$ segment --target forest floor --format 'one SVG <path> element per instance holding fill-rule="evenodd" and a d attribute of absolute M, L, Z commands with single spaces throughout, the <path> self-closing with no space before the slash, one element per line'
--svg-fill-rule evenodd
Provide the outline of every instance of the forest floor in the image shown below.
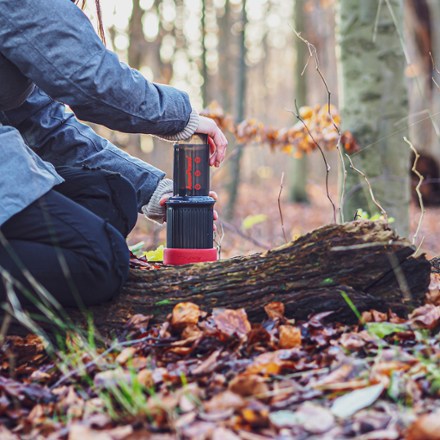
<path fill-rule="evenodd" d="M 417 309 L 405 320 L 392 313 L 364 312 L 358 324 L 326 323 L 324 314 L 316 315 L 303 322 L 295 322 L 284 315 L 282 303 L 270 303 L 265 308 L 267 316 L 262 322 L 250 322 L 244 310 L 215 310 L 206 313 L 190 302 L 177 305 L 167 321 L 153 324 L 149 316 L 136 315 L 123 327 L 117 340 L 101 342 L 91 326 L 85 339 L 74 333 L 59 342 L 62 346 L 49 345 L 34 335 L 2 337 L 0 354 L 0 439 L 96 440 L 180 439 L 251 440 L 276 439 L 390 439 L 427 440 L 440 439 L 440 278 L 433 273 L 428 303 Z M 236 225 L 224 227 L 222 257 L 255 252 L 284 243 L 277 200 L 279 187 L 264 193 L 249 185 L 243 188 Z M 282 209 L 285 234 L 290 239 L 332 221 L 331 207 L 321 188 L 310 186 L 311 205 L 291 205 L 283 200 Z M 419 236 L 424 238 L 422 248 L 430 258 L 440 253 L 438 208 L 427 210 Z M 145 235 L 145 224 L 140 222 L 130 239 L 131 244 L 141 241 L 151 245 L 151 238 Z M 416 229 L 420 212 L 412 206 L 412 232 Z M 155 246 L 163 239 L 163 230 L 156 229 Z"/>

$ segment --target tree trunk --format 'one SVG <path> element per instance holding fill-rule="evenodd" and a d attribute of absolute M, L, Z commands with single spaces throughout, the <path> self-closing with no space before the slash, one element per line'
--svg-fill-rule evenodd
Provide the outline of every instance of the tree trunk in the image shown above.
<path fill-rule="evenodd" d="M 291 171 L 290 200 L 291 202 L 309 203 L 306 187 L 308 171 L 308 157 L 304 155 L 300 158 L 295 158 L 292 160 Z M 307 48 L 304 42 L 297 38 L 295 38 L 296 60 L 294 69 L 295 89 L 295 99 L 298 107 L 305 105 L 307 101 L 307 83 L 305 75 L 302 74 L 307 61 Z M 301 0 L 295 0 L 294 17 L 294 27 L 297 32 L 303 35 L 305 30 L 305 23 L 304 2 Z"/>
<path fill-rule="evenodd" d="M 309 314 L 333 310 L 330 319 L 352 321 L 355 317 L 342 295 L 343 291 L 361 312 L 372 308 L 385 311 L 389 309 L 404 315 L 408 309 L 421 303 L 430 281 L 430 265 L 424 256 L 413 258 L 414 247 L 407 241 L 401 240 L 386 224 L 375 222 L 359 221 L 338 225 L 329 225 L 316 230 L 291 243 L 264 253 L 214 262 L 175 267 L 165 267 L 154 270 L 132 270 L 130 278 L 121 295 L 111 303 L 90 308 L 98 328 L 104 335 L 121 328 L 132 314 L 152 314 L 156 319 L 163 320 L 176 304 L 183 301 L 189 301 L 200 304 L 206 310 L 216 307 L 237 308 L 244 307 L 251 318 L 262 319 L 264 305 L 272 301 L 280 301 L 285 304 L 287 317 L 305 320 Z"/>
<path fill-rule="evenodd" d="M 246 0 L 242 0 L 241 26 L 240 33 L 240 40 L 238 79 L 236 99 L 236 117 L 238 122 L 241 122 L 245 117 L 246 85 L 247 87 L 246 80 L 247 71 L 246 64 L 246 27 L 247 23 L 246 4 Z M 241 162 L 244 144 L 237 144 L 235 147 L 234 155 L 231 160 L 230 165 L 230 179 L 228 191 L 229 194 L 228 203 L 225 210 L 225 215 L 226 219 L 230 220 L 233 218 L 235 211 L 235 207 L 238 195 L 240 180 L 240 174 Z"/>
<path fill-rule="evenodd" d="M 405 62 L 399 34 L 403 22 L 402 5 L 400 0 L 381 2 L 377 0 L 362 1 L 354 0 L 339 0 L 339 31 L 340 103 L 344 130 L 351 130 L 362 150 L 352 158 L 355 166 L 366 174 L 371 184 L 375 197 L 387 212 L 388 216 L 396 218 L 395 226 L 399 234 L 406 236 L 409 231 L 409 147 L 402 139 L 407 133 L 408 125 L 406 119 L 408 112 L 408 102 L 404 74 Z M 361 208 L 371 215 L 378 213 L 379 209 L 373 202 L 363 178 L 347 165 L 347 175 L 344 213 L 344 217 L 348 219 L 353 217 L 357 209 Z M 388 4 L 392 9 L 396 18 L 396 24 L 388 9 Z"/>
<path fill-rule="evenodd" d="M 207 30 L 206 27 L 206 13 L 207 15 L 206 6 L 206 0 L 202 0 L 201 28 L 201 44 L 202 48 L 201 63 L 201 72 L 203 80 L 202 91 L 202 104 L 204 108 L 209 104 L 208 93 L 209 88 L 208 85 L 209 78 L 208 77 L 207 56 L 206 39 Z"/>

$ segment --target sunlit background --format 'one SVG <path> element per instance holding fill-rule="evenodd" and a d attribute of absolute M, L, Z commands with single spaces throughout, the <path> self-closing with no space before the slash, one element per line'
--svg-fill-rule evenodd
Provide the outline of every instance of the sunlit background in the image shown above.
<path fill-rule="evenodd" d="M 338 107 L 337 45 L 335 39 L 335 11 L 339 2 L 334 0 L 169 0 L 100 0 L 108 48 L 115 51 L 121 59 L 140 71 L 149 80 L 172 85 L 189 93 L 193 107 L 200 111 L 215 100 L 237 123 L 245 119 L 257 119 L 266 127 L 280 128 L 289 127 L 297 122 L 293 111 L 296 105 L 326 105 L 329 90 L 331 103 Z M 314 153 L 301 160 L 281 151 L 271 151 L 268 145 L 260 142 L 249 142 L 244 148 L 237 185 L 238 199 L 232 222 L 239 227 L 246 216 L 263 214 L 269 220 L 251 231 L 266 236 L 270 245 L 279 244 L 283 239 L 279 222 L 278 202 L 281 179 L 283 175 L 282 199 L 289 210 L 295 185 L 302 185 L 315 209 L 304 224 L 302 208 L 292 204 L 292 214 L 287 226 L 289 238 L 332 220 L 332 213 L 325 199 L 325 167 L 319 153 Z M 440 5 L 437 1 L 424 0 L 420 2 L 405 1 L 405 51 L 407 55 L 407 75 L 410 92 L 410 134 L 420 149 L 438 154 L 440 149 L 432 122 L 426 115 L 433 109 L 440 108 L 440 99 L 429 91 L 432 86 L 430 78 L 432 70 L 426 55 L 431 49 L 436 59 L 440 58 L 440 44 L 433 44 L 439 40 L 435 26 L 428 27 L 428 22 L 435 24 L 440 12 Z M 130 135 L 110 131 L 102 127 L 93 128 L 120 147 L 162 169 L 172 177 L 172 149 L 169 144 L 147 135 Z M 228 134 L 230 142 L 229 155 L 222 168 L 212 172 L 212 187 L 222 195 L 218 205 L 220 211 L 228 204 L 232 194 L 230 165 L 236 156 L 236 139 Z M 338 160 L 335 152 L 330 152 L 327 158 L 331 168 L 329 176 L 331 194 L 337 197 Z M 296 30 L 316 48 L 320 71 L 326 83 L 321 78 L 304 42 L 295 35 Z M 147 224 L 145 233 L 153 239 L 153 246 L 163 240 L 163 231 Z M 90 0 L 85 12 L 96 25 L 94 2 Z"/>

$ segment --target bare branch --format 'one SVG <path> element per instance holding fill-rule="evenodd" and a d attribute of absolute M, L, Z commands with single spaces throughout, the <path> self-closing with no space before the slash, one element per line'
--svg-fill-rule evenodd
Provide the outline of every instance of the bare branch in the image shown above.
<path fill-rule="evenodd" d="M 416 149 L 410 141 L 405 137 L 403 137 L 404 140 L 409 146 L 415 155 L 415 158 L 411 170 L 419 179 L 419 181 L 415 189 L 417 194 L 420 208 L 421 212 L 416 230 L 412 239 L 412 243 L 415 245 L 418 234 L 420 230 L 423 218 L 425 213 L 425 209 L 420 188 L 423 182 L 424 177 L 417 169 L 417 163 L 420 155 Z"/>
<path fill-rule="evenodd" d="M 333 218 L 335 224 L 336 222 L 336 207 L 330 195 L 329 190 L 329 177 L 330 167 L 323 150 L 317 141 L 316 141 L 307 125 L 304 120 L 300 115 L 296 100 L 295 101 L 295 107 L 296 111 L 295 115 L 298 120 L 302 123 L 313 142 L 319 150 L 323 159 L 326 169 L 326 195 L 332 206 L 333 212 Z"/>
<path fill-rule="evenodd" d="M 285 243 L 288 243 L 288 241 L 285 230 L 284 225 L 282 210 L 281 203 L 281 196 L 283 188 L 284 176 L 284 172 L 282 172 L 280 186 L 280 190 L 278 196 L 278 206 L 280 217 L 282 230 Z"/>
<path fill-rule="evenodd" d="M 339 126 L 335 122 L 331 110 L 331 92 L 326 81 L 324 76 L 321 71 L 316 47 L 295 30 L 294 31 L 296 36 L 308 46 L 309 57 L 302 73 L 303 74 L 309 63 L 310 58 L 313 58 L 315 62 L 315 68 L 323 83 L 327 93 L 327 111 L 332 123 L 338 134 L 336 148 L 338 151 L 340 161 L 343 175 L 341 189 L 339 208 L 340 217 L 342 224 L 344 221 L 344 216 L 343 211 L 345 196 L 347 173 L 341 145 L 342 134 Z M 336 217 L 335 222 L 336 224 Z"/>
<path fill-rule="evenodd" d="M 348 154 L 344 154 L 348 159 L 350 164 L 350 168 L 357 172 L 359 174 L 363 177 L 369 189 L 369 191 L 371 198 L 373 202 L 377 207 L 380 211 L 386 221 L 388 221 L 388 217 L 386 212 L 385 210 L 376 199 L 374 195 L 372 187 L 365 173 L 362 172 L 362 171 L 355 167 L 351 158 Z"/>
<path fill-rule="evenodd" d="M 220 223 L 222 228 L 229 231 L 234 233 L 247 240 L 260 248 L 267 250 L 271 249 L 271 245 L 263 243 L 260 241 L 242 232 L 239 228 L 234 225 L 223 220 Z"/>

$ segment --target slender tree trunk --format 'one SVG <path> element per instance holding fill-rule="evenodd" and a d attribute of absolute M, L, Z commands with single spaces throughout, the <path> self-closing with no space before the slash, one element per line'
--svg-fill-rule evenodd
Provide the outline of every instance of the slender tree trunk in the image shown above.
<path fill-rule="evenodd" d="M 236 98 L 236 115 L 237 121 L 241 122 L 245 117 L 246 89 L 246 76 L 247 72 L 246 63 L 246 47 L 245 43 L 247 19 L 246 8 L 246 0 L 242 0 L 241 24 L 240 35 L 238 80 Z M 229 197 L 228 204 L 226 208 L 225 217 L 230 220 L 234 216 L 240 181 L 240 172 L 241 162 L 244 144 L 237 144 L 235 148 L 234 155 L 231 161 L 230 170 L 231 178 L 229 184 Z"/>
<path fill-rule="evenodd" d="M 306 188 L 308 171 L 308 159 L 306 155 L 301 156 L 303 157 L 293 159 L 291 169 L 290 201 L 294 202 L 307 203 L 309 202 Z M 295 99 L 298 107 L 305 105 L 307 100 L 307 88 L 306 77 L 302 74 L 306 61 L 307 52 L 305 43 L 296 37 L 295 42 L 296 60 L 294 69 L 295 87 Z M 295 0 L 294 15 L 294 27 L 297 32 L 303 34 L 305 30 L 304 0 Z"/>
<path fill-rule="evenodd" d="M 433 88 L 431 106 L 432 121 L 430 121 L 434 132 L 433 141 L 431 145 L 431 153 L 439 158 L 440 152 L 440 147 L 439 143 L 440 133 L 440 124 L 438 116 L 440 112 L 440 91 L 437 86 L 433 84 L 432 77 L 434 77 L 438 85 L 440 78 L 440 74 L 431 70 L 429 80 Z M 430 13 L 432 34 L 431 35 L 432 39 L 431 43 L 432 47 L 432 55 L 437 67 L 440 65 L 440 30 L 438 24 L 440 20 L 440 3 L 436 0 L 428 0 L 428 2 Z"/>
<path fill-rule="evenodd" d="M 202 5 L 201 28 L 201 46 L 202 50 L 201 63 L 201 71 L 203 80 L 202 91 L 202 99 L 204 107 L 208 105 L 208 80 L 209 82 L 208 75 L 207 60 L 206 37 L 207 30 L 206 27 L 206 0 L 202 0 Z"/>
<path fill-rule="evenodd" d="M 218 94 L 220 102 L 226 112 L 232 112 L 231 85 L 232 81 L 231 68 L 232 48 L 231 39 L 231 6 L 229 0 L 225 0 L 223 15 L 218 19 L 219 27 L 219 66 L 217 78 L 217 82 L 219 87 L 219 92 Z"/>
<path fill-rule="evenodd" d="M 376 0 L 361 1 L 357 0 L 340 0 L 338 13 L 339 35 L 340 100 L 343 128 L 352 132 L 363 150 L 352 158 L 355 166 L 367 175 L 376 198 L 386 211 L 389 217 L 395 218 L 395 226 L 400 235 L 407 235 L 409 231 L 409 149 L 402 137 L 407 135 L 408 125 L 406 119 L 408 112 L 408 101 L 404 75 L 405 61 L 400 39 L 403 16 L 402 2 L 398 0 L 383 2 Z M 379 208 L 374 204 L 364 180 L 358 173 L 350 169 L 347 163 L 348 177 L 347 175 L 344 214 L 345 218 L 352 218 L 359 207 L 372 215 L 379 212 Z M 388 5 L 392 8 L 396 21 L 391 16 Z"/>

